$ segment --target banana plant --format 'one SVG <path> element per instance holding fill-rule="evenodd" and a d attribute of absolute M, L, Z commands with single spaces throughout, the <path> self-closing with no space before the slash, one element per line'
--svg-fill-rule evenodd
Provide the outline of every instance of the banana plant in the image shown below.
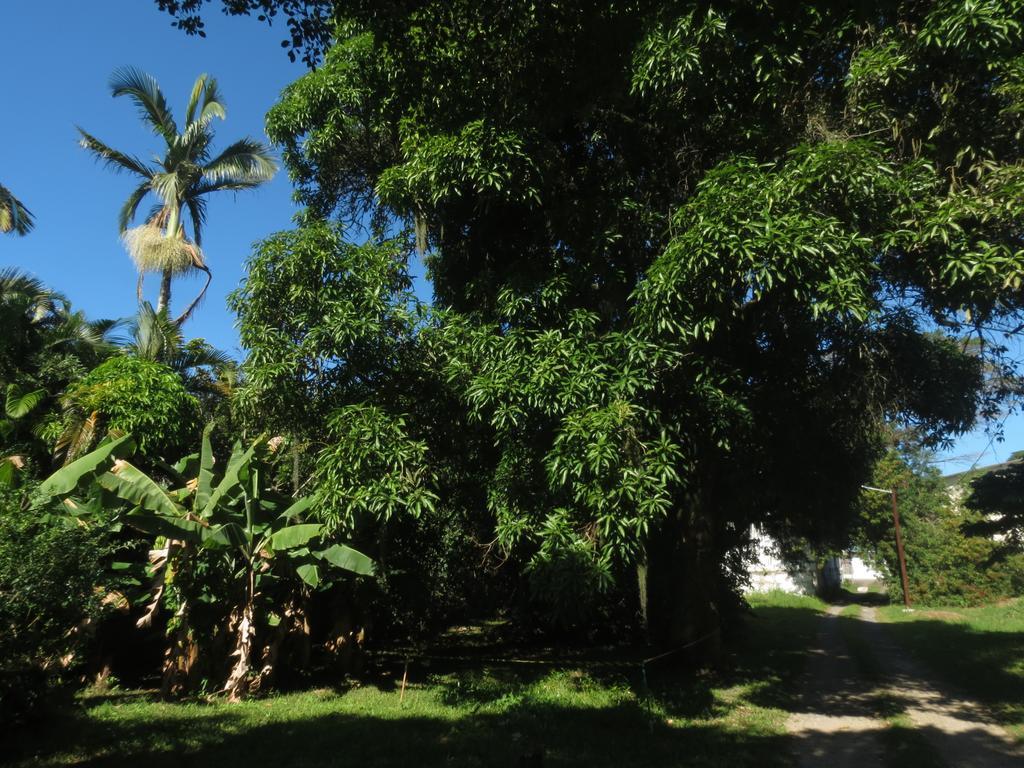
<path fill-rule="evenodd" d="M 268 487 L 270 444 L 262 437 L 247 446 L 236 443 L 222 472 L 216 466 L 210 439 L 211 425 L 203 433 L 200 452 L 163 469 L 174 487 L 167 487 L 117 454 L 120 442 L 109 443 L 63 468 L 42 484 L 40 493 L 49 497 L 69 495 L 88 481 L 127 504 L 121 522 L 155 538 L 149 558 L 155 567 L 152 600 L 140 623 L 151 621 L 169 584 L 194 553 L 204 550 L 220 553 L 240 596 L 230 618 L 235 638 L 235 661 L 223 689 L 232 701 L 242 698 L 249 690 L 258 615 L 258 601 L 263 581 L 296 578 L 315 588 L 325 579 L 327 569 L 335 568 L 366 576 L 374 574 L 374 561 L 344 544 L 324 541 L 322 525 L 304 521 L 315 501 L 310 497 L 293 499 Z M 187 606 L 182 598 L 178 603 L 178 631 L 187 625 Z M 165 669 L 165 691 L 170 687 L 167 677 L 180 667 L 172 661 Z"/>

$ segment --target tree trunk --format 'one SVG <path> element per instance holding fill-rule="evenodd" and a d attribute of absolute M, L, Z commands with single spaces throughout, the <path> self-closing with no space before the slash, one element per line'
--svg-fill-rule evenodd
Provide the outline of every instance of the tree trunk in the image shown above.
<path fill-rule="evenodd" d="M 171 287 L 172 273 L 170 269 L 165 269 L 162 274 L 156 312 L 158 313 L 166 309 L 169 311 L 169 307 L 171 296 Z"/>
<path fill-rule="evenodd" d="M 238 624 L 236 632 L 236 648 L 232 655 L 237 657 L 224 689 L 228 694 L 229 701 L 240 701 L 249 693 L 249 678 L 251 670 L 251 661 L 255 632 L 253 599 L 249 598 L 243 607 L 238 618 Z"/>
<path fill-rule="evenodd" d="M 178 607 L 172 620 L 163 667 L 161 694 L 164 698 L 178 697 L 190 688 L 193 668 L 199 656 L 199 648 L 193 637 L 189 620 L 190 604 L 188 598 L 191 576 L 187 551 L 180 542 L 168 541 L 165 570 L 161 584 L 154 597 L 147 614 L 139 622 L 140 627 L 145 626 L 150 622 L 164 596 L 165 590 L 170 589 L 178 600 Z"/>
<path fill-rule="evenodd" d="M 165 656 L 162 679 L 161 694 L 164 699 L 180 696 L 190 688 L 190 679 L 192 670 L 199 656 L 198 644 L 194 641 L 188 619 L 188 603 L 183 599 L 175 617 L 179 624 L 173 631 Z"/>
<path fill-rule="evenodd" d="M 707 494 L 688 498 L 687 504 L 672 511 L 648 544 L 648 562 L 646 578 L 648 629 L 650 640 L 655 645 L 677 648 L 692 643 L 690 656 L 714 661 L 720 653 L 719 629 L 720 619 L 717 603 L 720 575 L 720 558 L 714 540 L 714 521 Z"/>

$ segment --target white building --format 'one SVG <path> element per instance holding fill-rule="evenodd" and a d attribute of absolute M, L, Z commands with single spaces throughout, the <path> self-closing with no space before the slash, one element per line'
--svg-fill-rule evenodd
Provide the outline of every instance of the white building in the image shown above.
<path fill-rule="evenodd" d="M 751 530 L 755 558 L 749 569 L 750 584 L 748 588 L 749 592 L 781 591 L 796 594 L 819 594 L 834 591 L 840 588 L 844 582 L 850 582 L 855 587 L 864 587 L 882 582 L 882 575 L 872 569 L 860 558 L 851 553 L 844 557 L 827 559 L 820 573 L 810 557 L 798 564 L 782 559 L 777 542 L 754 526 Z"/>

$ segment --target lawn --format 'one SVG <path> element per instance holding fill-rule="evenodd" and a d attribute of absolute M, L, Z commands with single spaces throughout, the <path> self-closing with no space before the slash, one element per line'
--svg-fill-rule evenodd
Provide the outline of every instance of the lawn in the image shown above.
<path fill-rule="evenodd" d="M 896 605 L 881 609 L 880 614 L 889 624 L 889 629 L 900 644 L 926 664 L 938 678 L 944 679 L 967 694 L 986 704 L 1015 737 L 1024 740 L 1024 598 L 979 608 L 920 609 L 908 613 Z"/>
<path fill-rule="evenodd" d="M 556 766 L 785 766 L 789 760 L 785 737 L 786 707 L 790 704 L 822 604 L 814 599 L 772 594 L 751 599 L 753 610 L 732 635 L 727 659 L 719 671 L 704 673 L 656 662 L 647 670 L 651 696 L 646 696 L 638 668 L 545 668 L 526 666 L 429 672 L 414 665 L 409 688 L 400 704 L 396 673 L 341 687 L 274 696 L 233 705 L 222 702 L 161 703 L 145 690 L 84 694 L 34 732 L 18 733 L 12 746 L 15 766 L 171 766 L 301 766 L 516 766 L 533 765 Z"/>

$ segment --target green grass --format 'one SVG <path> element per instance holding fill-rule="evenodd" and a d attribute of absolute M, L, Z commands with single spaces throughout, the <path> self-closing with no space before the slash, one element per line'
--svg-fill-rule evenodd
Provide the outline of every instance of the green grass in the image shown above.
<path fill-rule="evenodd" d="M 908 613 L 896 605 L 881 609 L 880 614 L 889 624 L 888 628 L 898 642 L 930 668 L 937 678 L 945 680 L 986 705 L 1017 739 L 1024 740 L 1024 598 L 1000 604 L 977 608 L 921 609 Z"/>
<path fill-rule="evenodd" d="M 404 702 L 400 704 L 396 676 L 344 688 L 281 695 L 232 705 L 222 702 L 160 703 L 150 693 L 133 691 L 83 695 L 36 731 L 19 733 L 13 746 L 14 766 L 201 766 L 360 766 L 530 766 L 529 756 L 543 752 L 543 766 L 787 766 L 789 761 L 785 731 L 786 710 L 822 605 L 813 599 L 773 595 L 752 598 L 754 610 L 733 636 L 727 659 L 718 672 L 700 672 L 655 662 L 647 671 L 651 695 L 645 697 L 637 670 L 502 668 L 429 674 L 414 666 Z"/>

